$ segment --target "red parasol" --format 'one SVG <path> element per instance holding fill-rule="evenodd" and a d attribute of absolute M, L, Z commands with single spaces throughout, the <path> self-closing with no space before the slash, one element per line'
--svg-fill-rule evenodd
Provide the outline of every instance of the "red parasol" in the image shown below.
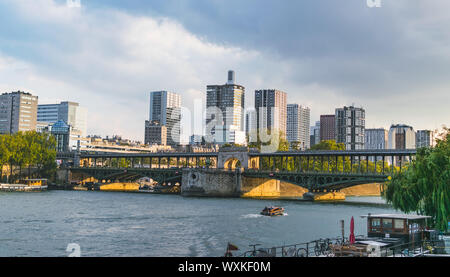
<path fill-rule="evenodd" d="M 350 224 L 350 235 L 349 240 L 350 244 L 354 244 L 355 242 L 354 227 L 354 220 L 353 216 L 352 216 Z"/>

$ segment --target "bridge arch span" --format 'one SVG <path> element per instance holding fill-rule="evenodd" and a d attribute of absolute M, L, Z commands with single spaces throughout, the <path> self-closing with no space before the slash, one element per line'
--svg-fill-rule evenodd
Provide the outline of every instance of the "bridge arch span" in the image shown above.
<path fill-rule="evenodd" d="M 238 158 L 232 157 L 225 161 L 224 165 L 224 169 L 235 170 L 236 168 L 240 168 L 242 167 L 242 163 L 241 162 Z"/>
<path fill-rule="evenodd" d="M 383 183 L 387 181 L 387 176 L 383 175 L 363 176 L 343 174 L 339 176 L 329 176 L 321 174 L 307 173 L 302 174 L 288 173 L 261 172 L 253 171 L 247 171 L 243 173 L 243 176 L 251 178 L 263 178 L 272 179 L 293 184 L 309 190 L 320 191 L 320 190 L 329 191 L 329 190 L 336 191 L 354 186 L 375 183 Z"/>
<path fill-rule="evenodd" d="M 249 165 L 249 157 L 247 152 L 221 152 L 218 158 L 218 168 L 221 169 L 234 169 L 239 168 L 248 169 Z"/>

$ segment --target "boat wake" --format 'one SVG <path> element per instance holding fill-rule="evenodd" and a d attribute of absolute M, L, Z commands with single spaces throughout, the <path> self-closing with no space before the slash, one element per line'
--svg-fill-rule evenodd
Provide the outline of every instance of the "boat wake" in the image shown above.
<path fill-rule="evenodd" d="M 247 215 L 243 215 L 240 217 L 246 219 L 251 218 L 255 218 L 268 217 L 260 214 L 245 214 Z M 283 213 L 282 217 L 283 216 L 288 216 L 288 213 Z"/>
<path fill-rule="evenodd" d="M 257 218 L 264 217 L 263 215 L 259 214 L 246 214 L 248 215 L 243 215 L 240 217 L 245 218 Z"/>

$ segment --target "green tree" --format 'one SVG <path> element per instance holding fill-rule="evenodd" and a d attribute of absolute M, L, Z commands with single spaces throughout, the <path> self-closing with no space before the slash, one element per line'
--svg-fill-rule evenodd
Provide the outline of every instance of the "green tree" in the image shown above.
<path fill-rule="evenodd" d="M 297 151 L 301 149 L 301 142 L 299 141 L 294 141 L 292 142 L 291 143 L 291 149 Z"/>
<path fill-rule="evenodd" d="M 444 231 L 448 231 L 448 222 L 450 219 L 450 129 L 444 127 L 444 131 L 434 148 L 425 148 L 419 149 L 415 160 L 404 171 L 396 173 L 386 185 L 384 196 L 389 203 L 392 203 L 393 207 L 407 213 L 414 212 L 432 217 L 432 224 L 437 229 Z"/>
<path fill-rule="evenodd" d="M 0 135 L 0 180 L 4 179 L 3 178 L 3 169 L 6 164 L 8 164 L 10 157 L 11 153 L 9 147 L 8 147 L 10 143 L 10 136 L 6 135 Z"/>
<path fill-rule="evenodd" d="M 278 151 L 289 151 L 289 147 L 290 145 L 286 138 L 284 133 L 280 131 L 279 134 L 279 142 Z"/>
<path fill-rule="evenodd" d="M 31 167 L 36 167 L 39 171 L 37 175 L 44 178 L 48 178 L 52 177 L 56 170 L 56 141 L 54 137 L 49 134 L 42 134 L 34 132 L 19 132 L 12 135 L 0 135 L 0 169 L 3 169 L 4 165 L 8 165 L 10 170 L 8 177 L 8 182 L 10 183 L 17 179 L 22 177 L 22 168 L 26 166 L 28 167 L 28 176 L 31 177 Z M 14 175 L 14 173 L 17 169 L 19 166 L 19 174 Z M 2 172 L 0 174 L 1 177 Z"/>
<path fill-rule="evenodd" d="M 325 140 L 315 145 L 310 148 L 312 150 L 345 150 L 345 144 L 341 143 L 336 143 L 336 141 L 334 140 Z"/>
<path fill-rule="evenodd" d="M 36 137 L 36 141 L 37 145 L 35 148 L 35 153 L 34 164 L 38 169 L 38 173 L 40 177 L 48 178 L 52 177 L 55 172 L 57 168 L 56 163 L 56 141 L 55 137 L 49 134 L 45 133 L 39 133 Z"/>

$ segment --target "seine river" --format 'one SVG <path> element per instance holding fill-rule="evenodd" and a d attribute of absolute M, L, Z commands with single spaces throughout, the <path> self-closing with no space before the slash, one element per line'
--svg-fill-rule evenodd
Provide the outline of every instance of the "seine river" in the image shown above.
<path fill-rule="evenodd" d="M 341 233 L 339 220 L 345 219 L 346 236 L 349 234 L 349 225 L 351 217 L 355 217 L 355 234 L 361 235 L 366 233 L 365 219 L 359 216 L 369 214 L 396 212 L 384 203 L 380 197 L 355 197 L 338 204 L 313 203 L 300 201 L 202 198 L 185 198 L 174 195 L 157 195 L 141 193 L 120 193 L 65 191 L 51 191 L 42 193 L 0 193 L 0 256 L 46 256 L 67 256 L 66 248 L 71 242 L 80 245 L 81 256 L 137 256 L 141 257 L 166 256 L 222 256 L 228 241 L 244 249 L 248 249 L 249 244 L 260 244 L 267 247 L 304 242 L 320 238 L 335 237 Z M 265 205 L 277 205 L 285 207 L 287 216 L 270 218 L 257 215 Z"/>

